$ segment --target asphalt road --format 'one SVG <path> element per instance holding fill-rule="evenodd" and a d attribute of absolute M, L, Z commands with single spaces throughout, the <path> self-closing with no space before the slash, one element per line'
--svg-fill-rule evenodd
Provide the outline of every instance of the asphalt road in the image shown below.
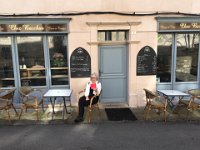
<path fill-rule="evenodd" d="M 71 124 L 49 125 L 18 125 L 12 126 L 4 125 L 0 125 L 0 150 L 130 150 L 196 150 L 200 150 L 200 123 L 198 122 L 189 123 L 185 122 L 173 122 L 165 124 L 161 122 L 140 122 L 116 123 L 110 122 L 112 123 L 86 124 Z"/>

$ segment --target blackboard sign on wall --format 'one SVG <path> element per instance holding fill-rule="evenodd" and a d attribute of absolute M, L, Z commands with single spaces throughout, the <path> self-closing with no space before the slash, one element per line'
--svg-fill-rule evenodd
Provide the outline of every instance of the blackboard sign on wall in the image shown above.
<path fill-rule="evenodd" d="M 155 51 L 149 46 L 146 46 L 142 48 L 139 52 L 137 56 L 137 74 L 138 76 L 151 75 L 156 75 L 157 65 L 157 59 Z"/>
<path fill-rule="evenodd" d="M 70 65 L 71 77 L 73 78 L 90 77 L 91 73 L 91 59 L 89 53 L 83 48 L 79 47 L 75 49 L 71 55 L 70 60 Z"/>

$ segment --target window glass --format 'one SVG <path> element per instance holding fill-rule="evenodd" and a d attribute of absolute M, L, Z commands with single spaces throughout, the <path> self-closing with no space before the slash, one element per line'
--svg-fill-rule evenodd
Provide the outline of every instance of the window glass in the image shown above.
<path fill-rule="evenodd" d="M 199 34 L 194 34 L 190 33 L 192 34 L 177 34 L 176 39 L 177 39 L 176 44 L 177 42 L 177 50 L 176 67 L 176 82 L 184 82 L 197 81 L 198 67 L 198 63 L 199 45 Z"/>
<path fill-rule="evenodd" d="M 0 61 L 1 59 L 0 64 L 0 87 L 10 87 L 15 86 L 14 78 L 13 65 L 12 57 L 11 42 L 11 38 L 9 37 L 0 37 Z"/>
<path fill-rule="evenodd" d="M 172 34 L 158 34 L 158 40 L 157 57 L 157 78 L 158 82 L 171 82 L 171 75 L 172 59 Z"/>
<path fill-rule="evenodd" d="M 21 86 L 29 85 L 32 86 L 45 86 L 46 84 L 46 70 L 45 66 L 44 55 L 43 40 L 42 36 L 18 36 L 17 39 L 18 54 L 20 73 Z"/>
<path fill-rule="evenodd" d="M 98 41 L 104 42 L 102 41 L 125 41 L 127 40 L 126 33 L 127 35 L 127 31 L 122 31 L 118 30 L 114 31 L 106 30 L 108 31 L 99 31 L 98 34 Z"/>
<path fill-rule="evenodd" d="M 57 35 L 59 36 L 54 35 L 56 36 L 48 36 L 49 50 L 50 57 L 51 75 L 51 84 L 54 85 L 69 85 L 68 76 L 68 67 L 67 50 L 67 37 L 63 35 Z"/>
<path fill-rule="evenodd" d="M 126 32 L 122 31 L 119 31 L 118 34 L 118 39 L 119 41 L 123 41 L 127 40 L 126 37 Z"/>
<path fill-rule="evenodd" d="M 98 35 L 98 41 L 105 41 L 105 32 L 99 32 Z"/>
<path fill-rule="evenodd" d="M 118 32 L 114 31 L 112 33 L 111 31 L 112 37 L 112 41 L 117 41 L 117 33 Z"/>

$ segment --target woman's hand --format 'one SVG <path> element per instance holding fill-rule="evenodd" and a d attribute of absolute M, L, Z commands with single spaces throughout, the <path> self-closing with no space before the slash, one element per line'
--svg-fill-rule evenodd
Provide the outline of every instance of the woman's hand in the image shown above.
<path fill-rule="evenodd" d="M 96 89 L 98 88 L 94 89 L 96 97 L 97 95 L 98 97 L 99 93 L 98 90 Z"/>
<path fill-rule="evenodd" d="M 86 101 L 90 99 L 88 98 L 90 97 L 86 96 Z"/>

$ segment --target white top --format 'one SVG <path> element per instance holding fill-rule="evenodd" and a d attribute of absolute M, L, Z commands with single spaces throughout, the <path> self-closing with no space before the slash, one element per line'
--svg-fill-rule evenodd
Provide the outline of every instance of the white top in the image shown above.
<path fill-rule="evenodd" d="M 177 90 L 157 90 L 158 92 L 163 94 L 167 96 L 190 96 L 190 95 L 181 91 Z"/>
<path fill-rule="evenodd" d="M 49 89 L 44 95 L 44 97 L 70 97 L 72 92 L 70 89 Z"/>
<path fill-rule="evenodd" d="M 89 97 L 90 87 L 92 83 L 93 82 L 88 82 L 86 86 L 85 93 L 86 98 L 88 95 Z M 98 93 L 100 93 L 102 88 L 101 85 L 101 83 L 97 81 L 96 82 L 96 86 Z M 94 90 L 94 95 L 96 95 L 96 93 Z"/>

